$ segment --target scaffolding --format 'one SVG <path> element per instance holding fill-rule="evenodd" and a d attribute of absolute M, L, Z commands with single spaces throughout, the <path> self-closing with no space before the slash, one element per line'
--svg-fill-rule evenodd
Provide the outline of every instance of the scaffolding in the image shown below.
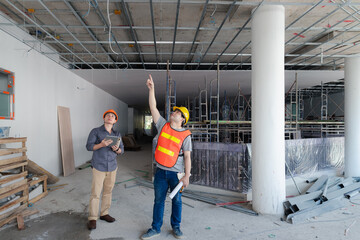
<path fill-rule="evenodd" d="M 284 139 L 314 138 L 344 136 L 343 105 L 339 100 L 342 97 L 335 94 L 340 93 L 344 91 L 344 82 L 340 80 L 338 82 L 324 83 L 320 85 L 305 89 L 299 89 L 298 84 L 298 75 L 295 73 L 295 79 L 292 85 L 285 95 L 285 126 Z M 199 88 L 199 92 L 194 99 L 193 103 L 196 107 L 192 106 L 193 121 L 188 123 L 188 127 L 192 132 L 195 140 L 204 142 L 247 143 L 251 143 L 251 96 L 247 97 L 242 93 L 239 83 L 236 97 L 227 97 L 230 107 L 230 114 L 224 114 L 224 109 L 220 112 L 220 100 L 225 103 L 227 100 L 220 98 L 219 94 L 220 78 L 218 70 L 216 79 L 211 80 L 209 85 L 202 89 Z M 205 109 L 207 104 L 209 105 L 208 114 L 204 114 Z M 209 101 L 206 103 L 205 99 L 207 94 Z M 332 103 L 331 108 L 329 108 L 329 103 Z M 207 120 L 205 115 L 210 116 Z M 205 89 L 209 89 L 208 93 Z"/>
<path fill-rule="evenodd" d="M 209 127 L 210 141 L 213 142 L 219 142 L 219 115 L 220 111 L 219 102 L 220 98 L 219 96 L 220 86 L 219 61 L 217 61 L 217 76 L 215 80 L 210 81 L 210 119 L 209 117 L 210 122 Z M 214 87 L 212 86 L 215 85 Z"/>
<path fill-rule="evenodd" d="M 208 110 L 207 105 L 208 107 L 207 94 L 207 83 L 205 78 L 205 88 L 201 90 L 199 85 L 199 121 L 207 121 L 208 119 Z"/>
<path fill-rule="evenodd" d="M 296 139 L 300 138 L 299 126 L 298 121 L 299 121 L 298 117 L 299 113 L 299 98 L 298 89 L 297 72 L 295 75 L 295 80 L 288 91 L 287 92 L 285 96 L 285 122 L 286 120 L 285 129 L 285 139 Z"/>

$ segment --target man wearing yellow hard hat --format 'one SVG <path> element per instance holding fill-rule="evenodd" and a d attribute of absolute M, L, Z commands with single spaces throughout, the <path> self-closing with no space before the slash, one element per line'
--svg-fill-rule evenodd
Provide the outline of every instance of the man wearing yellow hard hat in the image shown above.
<path fill-rule="evenodd" d="M 189 183 L 191 164 L 191 153 L 192 149 L 191 136 L 191 132 L 183 128 L 189 120 L 189 112 L 186 107 L 174 107 L 170 117 L 169 123 L 161 116 L 156 105 L 154 83 L 150 74 L 146 84 L 149 90 L 149 104 L 154 123 L 155 123 L 159 134 L 155 137 L 156 147 L 154 157 L 157 166 L 154 181 L 154 189 L 155 197 L 153 209 L 153 216 L 152 227 L 145 233 L 141 237 L 141 239 L 149 239 L 159 235 L 163 220 L 165 200 L 168 190 L 173 191 L 178 184 L 182 181 L 183 187 L 187 187 Z M 183 234 L 180 229 L 182 206 L 181 196 L 182 194 L 180 190 L 172 199 L 172 212 L 170 221 L 173 231 L 173 235 L 177 238 L 182 238 Z M 179 181 L 178 175 L 181 176 Z M 180 175 L 179 173 L 186 173 Z"/>
<path fill-rule="evenodd" d="M 117 155 L 124 153 L 124 147 L 121 138 L 120 132 L 114 130 L 113 127 L 118 120 L 118 116 L 114 110 L 111 109 L 104 112 L 103 117 L 104 123 L 102 126 L 92 129 L 88 137 L 86 147 L 88 151 L 93 151 L 93 155 L 91 163 L 93 176 L 91 193 L 89 207 L 89 213 L 87 226 L 89 230 L 96 229 L 96 221 L 98 217 L 100 198 L 101 191 L 103 191 L 101 200 L 100 219 L 109 222 L 113 222 L 116 220 L 109 215 L 109 209 L 111 205 L 112 197 L 112 190 L 115 183 L 117 168 Z"/>

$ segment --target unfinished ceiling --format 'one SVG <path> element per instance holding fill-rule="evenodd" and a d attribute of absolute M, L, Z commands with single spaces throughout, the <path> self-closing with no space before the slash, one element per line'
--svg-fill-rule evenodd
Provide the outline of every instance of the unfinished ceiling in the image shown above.
<path fill-rule="evenodd" d="M 285 70 L 297 70 L 338 69 L 343 67 L 344 57 L 360 52 L 360 1 L 330 0 L 313 0 L 263 1 L 255 0 L 239 1 L 181 0 L 62 0 L 1 0 L 0 10 L 13 20 L 14 24 L 26 30 L 36 38 L 32 40 L 20 39 L 31 47 L 37 42 L 50 45 L 54 50 L 41 52 L 48 56 L 60 54 L 61 60 L 67 67 L 75 69 L 166 69 L 168 60 L 170 70 L 215 70 L 218 59 L 222 70 L 251 70 L 251 16 L 258 6 L 269 4 L 281 4 L 285 6 L 286 19 L 285 38 Z"/>

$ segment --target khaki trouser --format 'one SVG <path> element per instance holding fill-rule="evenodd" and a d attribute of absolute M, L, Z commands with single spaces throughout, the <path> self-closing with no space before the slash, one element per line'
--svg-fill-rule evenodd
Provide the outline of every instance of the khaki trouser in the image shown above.
<path fill-rule="evenodd" d="M 111 172 L 105 172 L 99 171 L 93 168 L 93 172 L 92 187 L 89 206 L 89 213 L 88 220 L 97 220 L 98 216 L 101 191 L 103 190 L 101 202 L 101 207 L 100 216 L 108 215 L 112 199 L 112 190 L 114 186 L 115 182 L 117 169 Z"/>

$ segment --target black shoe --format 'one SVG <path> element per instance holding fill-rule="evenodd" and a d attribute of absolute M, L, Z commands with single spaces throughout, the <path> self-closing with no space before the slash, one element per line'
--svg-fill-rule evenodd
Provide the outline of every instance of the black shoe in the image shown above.
<path fill-rule="evenodd" d="M 115 220 L 115 218 L 114 218 L 107 214 L 108 215 L 100 216 L 100 219 L 108 222 L 114 222 Z"/>
<path fill-rule="evenodd" d="M 91 230 L 96 229 L 96 220 L 89 220 L 87 224 L 88 229 Z"/>

